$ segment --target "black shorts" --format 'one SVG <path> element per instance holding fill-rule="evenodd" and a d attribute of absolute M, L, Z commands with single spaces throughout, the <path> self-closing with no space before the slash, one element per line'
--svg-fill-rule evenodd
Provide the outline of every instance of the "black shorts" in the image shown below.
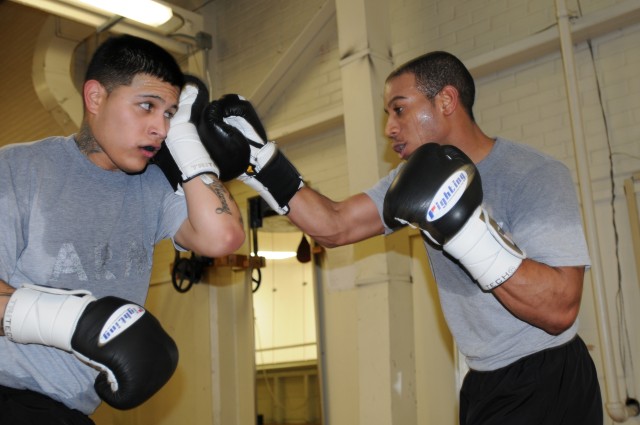
<path fill-rule="evenodd" d="M 460 425 L 602 425 L 604 420 L 601 395 L 595 365 L 582 339 L 576 336 L 573 340 L 561 346 L 545 350 L 523 358 L 504 368 L 489 372 L 469 371 L 464 380 L 460 395 Z"/>
<path fill-rule="evenodd" d="M 28 390 L 21 390 L 0 386 L 0 424 L 15 425 L 95 425 L 93 421 L 86 415 L 79 411 L 70 408 L 59 402 L 39 393 Z"/>

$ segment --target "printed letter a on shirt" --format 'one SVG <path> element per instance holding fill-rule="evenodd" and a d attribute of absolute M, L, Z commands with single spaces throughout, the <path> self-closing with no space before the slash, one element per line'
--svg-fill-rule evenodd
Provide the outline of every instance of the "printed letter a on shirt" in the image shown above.
<path fill-rule="evenodd" d="M 74 245 L 71 243 L 63 243 L 58 253 L 56 261 L 53 270 L 52 280 L 56 280 L 63 275 L 71 275 L 75 274 L 78 280 L 83 281 L 89 280 L 83 267 L 79 256 L 75 249 Z"/>

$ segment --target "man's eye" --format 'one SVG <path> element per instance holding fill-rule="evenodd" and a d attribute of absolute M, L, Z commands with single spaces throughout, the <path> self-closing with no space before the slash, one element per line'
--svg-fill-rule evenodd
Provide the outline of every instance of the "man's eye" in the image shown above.
<path fill-rule="evenodd" d="M 152 107 L 151 103 L 147 102 L 144 102 L 140 104 L 141 107 L 146 110 L 149 111 L 153 108 Z"/>
<path fill-rule="evenodd" d="M 165 115 L 165 118 L 170 119 L 174 117 L 175 113 L 175 111 L 166 111 L 164 115 Z"/>
<path fill-rule="evenodd" d="M 393 109 L 395 110 L 393 111 L 397 114 L 395 115 L 399 115 L 403 112 L 403 108 L 401 107 L 397 107 Z"/>

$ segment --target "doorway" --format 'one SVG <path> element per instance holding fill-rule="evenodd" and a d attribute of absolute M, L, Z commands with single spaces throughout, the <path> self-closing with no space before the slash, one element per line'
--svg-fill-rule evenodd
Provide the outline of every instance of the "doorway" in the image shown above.
<path fill-rule="evenodd" d="M 254 238 L 258 255 L 265 258 L 265 266 L 252 278 L 254 286 L 253 298 L 254 314 L 256 381 L 256 400 L 257 424 L 262 425 L 286 425 L 291 424 L 322 425 L 321 394 L 318 361 L 318 346 L 313 255 L 310 255 L 312 241 L 284 217 L 275 215 L 264 218 Z"/>

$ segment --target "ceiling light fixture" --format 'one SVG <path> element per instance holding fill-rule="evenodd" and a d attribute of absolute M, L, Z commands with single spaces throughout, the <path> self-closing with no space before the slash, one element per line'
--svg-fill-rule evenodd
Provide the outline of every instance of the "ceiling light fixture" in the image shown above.
<path fill-rule="evenodd" d="M 74 0 L 78 3 L 81 3 L 120 16 L 151 26 L 157 27 L 169 21 L 173 15 L 172 8 L 151 0 Z"/>
<path fill-rule="evenodd" d="M 264 251 L 258 250 L 258 256 L 263 257 L 270 260 L 280 260 L 285 259 L 292 258 L 296 256 L 296 252 L 288 251 Z M 251 255 L 254 256 L 253 252 Z"/>

